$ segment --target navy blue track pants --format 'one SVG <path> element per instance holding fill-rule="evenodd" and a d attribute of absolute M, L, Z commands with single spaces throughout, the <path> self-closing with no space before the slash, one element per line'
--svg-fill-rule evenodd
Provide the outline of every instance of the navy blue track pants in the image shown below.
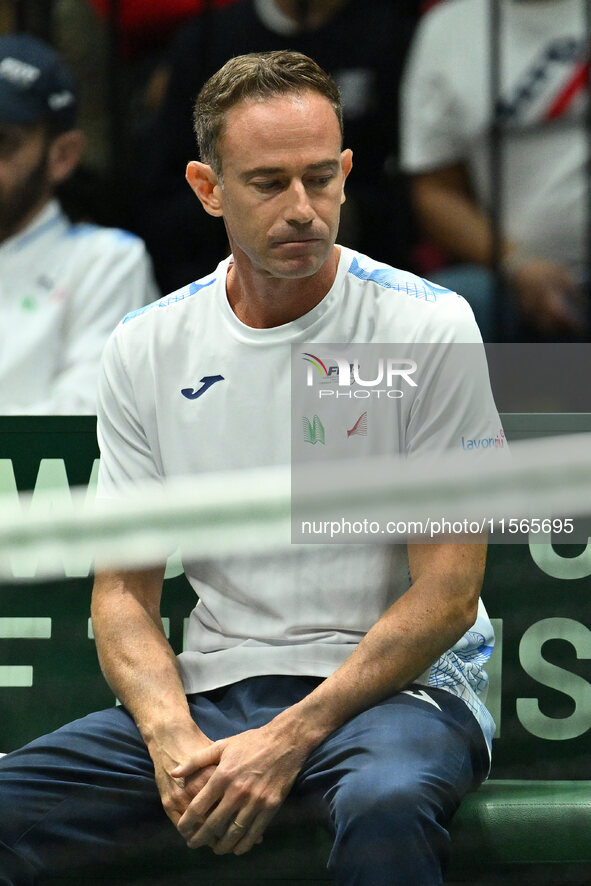
<path fill-rule="evenodd" d="M 328 866 L 339 886 L 430 886 L 441 883 L 449 852 L 447 826 L 465 793 L 479 784 L 488 772 L 489 756 L 479 725 L 464 703 L 443 690 L 414 688 L 414 693 L 398 693 L 357 716 L 331 735 L 308 758 L 285 805 L 304 808 L 329 830 L 334 840 Z M 133 720 L 124 708 L 118 707 L 91 714 L 0 759 L 0 886 L 32 886 L 43 876 L 61 876 L 85 864 L 111 863 L 134 850 L 146 858 L 169 841 L 185 851 L 182 839 L 164 813 L 155 785 L 151 760 Z M 300 700 L 320 682 L 314 677 L 255 677 L 212 692 L 188 696 L 192 715 L 203 731 L 214 740 L 265 724 L 283 709 Z M 264 852 L 264 844 L 251 852 Z M 206 847 L 195 852 L 212 852 Z"/>

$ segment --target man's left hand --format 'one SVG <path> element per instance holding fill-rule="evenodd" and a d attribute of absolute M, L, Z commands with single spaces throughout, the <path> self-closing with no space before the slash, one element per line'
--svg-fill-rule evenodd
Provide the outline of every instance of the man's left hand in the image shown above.
<path fill-rule="evenodd" d="M 175 777 L 187 777 L 199 770 L 212 765 L 217 767 L 207 783 L 194 798 L 177 824 L 178 829 L 191 849 L 207 845 L 217 854 L 233 853 L 239 855 L 249 851 L 255 844 L 261 842 L 264 831 L 289 792 L 307 755 L 285 734 L 278 734 L 272 723 L 258 729 L 252 730 L 215 742 L 175 769 L 171 774 Z"/>

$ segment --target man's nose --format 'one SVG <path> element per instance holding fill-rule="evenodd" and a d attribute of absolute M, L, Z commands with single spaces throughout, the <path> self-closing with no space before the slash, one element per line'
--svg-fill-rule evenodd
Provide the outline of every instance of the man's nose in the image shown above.
<path fill-rule="evenodd" d="M 287 193 L 286 221 L 303 225 L 311 223 L 315 217 L 315 212 L 310 202 L 307 190 L 303 182 L 295 180 L 291 185 Z"/>

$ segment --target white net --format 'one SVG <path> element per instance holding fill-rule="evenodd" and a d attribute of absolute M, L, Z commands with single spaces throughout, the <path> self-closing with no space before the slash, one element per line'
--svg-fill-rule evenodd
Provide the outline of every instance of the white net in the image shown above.
<path fill-rule="evenodd" d="M 185 556 L 195 559 L 231 554 L 259 553 L 287 548 L 292 542 L 291 471 L 288 466 L 174 479 L 164 485 L 135 486 L 122 501 L 88 501 L 87 489 L 75 490 L 71 500 L 58 506 L 38 494 L 32 510 L 30 496 L 21 495 L 18 501 L 0 498 L 0 579 L 13 581 L 12 559 L 29 557 L 37 560 L 36 578 L 40 580 L 60 575 L 60 560 L 73 554 L 91 557 L 104 568 L 133 568 L 161 563 L 179 546 Z M 415 464 L 388 459 L 372 462 L 371 473 L 359 472 L 359 462 L 353 463 L 348 484 L 343 487 L 343 464 L 310 466 L 309 482 L 298 492 L 299 504 L 313 514 L 316 521 L 331 522 L 335 513 L 364 514 L 370 507 L 373 518 L 389 524 L 388 540 L 400 540 L 411 521 L 480 521 L 481 528 L 487 531 L 493 521 L 511 518 L 543 518 L 560 514 L 572 519 L 591 512 L 591 434 L 585 433 L 513 443 L 510 459 L 473 459 L 454 453 L 445 454 L 432 464 Z M 546 541 L 550 534 L 541 531 L 535 540 Z"/>

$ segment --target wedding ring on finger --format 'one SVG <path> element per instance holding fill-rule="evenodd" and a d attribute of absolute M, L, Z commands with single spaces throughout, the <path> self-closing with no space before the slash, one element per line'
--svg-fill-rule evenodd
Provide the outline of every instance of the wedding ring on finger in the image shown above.
<path fill-rule="evenodd" d="M 232 823 L 234 826 L 241 830 L 246 830 L 247 828 L 247 826 L 239 823 L 235 820 L 233 820 Z"/>

